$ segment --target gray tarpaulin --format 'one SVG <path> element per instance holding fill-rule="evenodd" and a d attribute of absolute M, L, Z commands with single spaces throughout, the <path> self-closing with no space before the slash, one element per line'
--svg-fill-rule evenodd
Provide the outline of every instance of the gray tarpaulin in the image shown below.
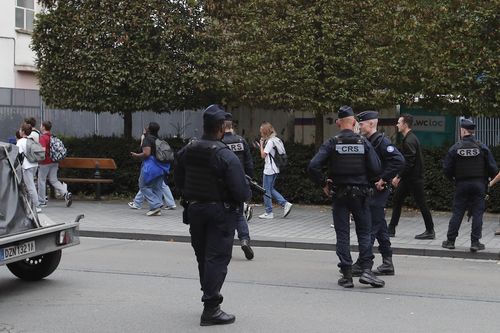
<path fill-rule="evenodd" d="M 34 222 L 37 218 L 35 208 L 31 204 L 25 185 L 22 181 L 22 173 L 21 166 L 17 158 L 18 154 L 18 147 L 4 142 L 0 142 L 0 237 L 11 234 L 34 228 L 36 227 Z M 31 205 L 32 209 L 27 206 Z"/>

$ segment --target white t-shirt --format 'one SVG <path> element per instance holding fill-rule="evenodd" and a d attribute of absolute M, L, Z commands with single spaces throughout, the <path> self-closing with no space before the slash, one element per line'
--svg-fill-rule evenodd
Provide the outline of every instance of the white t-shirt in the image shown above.
<path fill-rule="evenodd" d="M 268 175 L 272 175 L 280 172 L 279 168 L 276 165 L 274 159 L 270 155 L 274 156 L 277 151 L 273 148 L 276 147 L 280 153 L 284 153 L 284 147 L 282 142 L 278 137 L 273 137 L 268 139 L 263 151 L 267 153 L 265 160 L 264 170 L 264 174 Z"/>
<path fill-rule="evenodd" d="M 19 152 L 20 154 L 26 152 L 27 148 L 27 138 L 22 138 L 17 141 L 16 145 L 19 149 Z M 25 169 L 27 169 L 35 167 L 38 167 L 38 163 L 33 163 L 27 160 L 29 159 L 25 158 L 24 159 L 22 164 L 22 168 Z"/>
<path fill-rule="evenodd" d="M 38 132 L 34 130 L 32 130 L 32 131 L 28 137 L 31 138 L 33 138 L 35 142 L 39 143 L 40 136 L 39 132 Z"/>

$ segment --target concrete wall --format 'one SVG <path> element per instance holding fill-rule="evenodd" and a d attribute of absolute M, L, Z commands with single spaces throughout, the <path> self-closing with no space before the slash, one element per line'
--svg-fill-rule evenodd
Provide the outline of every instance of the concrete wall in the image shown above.
<path fill-rule="evenodd" d="M 31 39 L 31 33 L 15 28 L 15 0 L 0 0 L 0 87 L 32 89 L 38 89 L 38 83 L 35 76 L 36 69 L 35 64 L 35 53 L 30 49 Z M 35 2 L 35 12 L 40 12 L 40 6 Z"/>

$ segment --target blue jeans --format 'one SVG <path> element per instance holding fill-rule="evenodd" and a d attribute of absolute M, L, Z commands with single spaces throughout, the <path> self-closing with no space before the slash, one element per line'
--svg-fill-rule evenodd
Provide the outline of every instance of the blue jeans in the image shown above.
<path fill-rule="evenodd" d="M 163 204 L 162 199 L 162 189 L 163 179 L 162 177 L 158 177 L 148 184 L 145 184 L 141 173 L 139 180 L 139 188 L 141 193 L 149 204 L 150 210 L 161 208 Z"/>
<path fill-rule="evenodd" d="M 266 195 L 267 194 L 271 196 L 277 201 L 280 206 L 284 207 L 287 201 L 275 188 L 274 190 L 274 185 L 277 178 L 278 174 L 268 175 L 264 174 L 263 177 L 263 186 L 266 191 Z M 266 196 L 264 196 L 264 200 L 265 212 L 267 213 L 271 213 L 272 211 L 272 200 Z"/>
<path fill-rule="evenodd" d="M 161 189 L 163 201 L 167 207 L 177 206 L 176 205 L 176 204 L 171 191 L 168 185 L 164 182 L 163 181 Z M 141 191 L 142 190 L 139 190 L 136 195 L 133 201 L 137 207 L 142 207 L 142 205 L 144 201 L 144 196 Z"/>

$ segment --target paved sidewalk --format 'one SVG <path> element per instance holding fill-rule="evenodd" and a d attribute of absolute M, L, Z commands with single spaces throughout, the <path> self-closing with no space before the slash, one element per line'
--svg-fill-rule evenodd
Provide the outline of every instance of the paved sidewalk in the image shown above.
<path fill-rule="evenodd" d="M 73 221 L 78 214 L 86 214 L 80 225 L 81 235 L 96 237 L 174 241 L 189 241 L 189 228 L 181 222 L 182 207 L 172 210 L 162 210 L 162 216 L 145 217 L 147 209 L 135 210 L 129 208 L 126 201 L 83 201 L 75 200 L 70 208 L 66 208 L 62 200 L 51 200 L 48 207 L 43 209 L 43 213 L 56 222 L 64 222 Z M 330 226 L 332 220 L 330 207 L 294 205 L 290 214 L 286 219 L 281 218 L 282 208 L 274 208 L 275 218 L 271 220 L 258 219 L 258 215 L 264 211 L 262 206 L 254 206 L 254 215 L 249 224 L 252 246 L 284 247 L 310 249 L 335 250 L 335 231 Z M 449 212 L 432 212 L 435 224 L 436 240 L 416 240 L 413 236 L 424 231 L 424 224 L 419 211 L 403 211 L 397 230 L 396 237 L 391 239 L 395 254 L 402 254 L 484 259 L 500 259 L 500 236 L 494 236 L 495 229 L 499 227 L 500 215 L 485 214 L 484 218 L 482 242 L 486 245 L 486 250 L 475 253 L 469 252 L 471 224 L 464 219 L 454 251 L 441 248 L 442 241 L 446 239 L 447 226 L 451 215 Z M 357 239 L 352 224 L 351 229 L 351 243 L 353 251 L 357 251 Z M 390 209 L 386 215 L 390 219 Z"/>

